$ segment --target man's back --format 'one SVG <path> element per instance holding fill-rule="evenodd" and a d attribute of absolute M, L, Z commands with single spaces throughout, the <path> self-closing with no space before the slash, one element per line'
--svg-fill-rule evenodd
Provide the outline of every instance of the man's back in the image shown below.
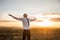
<path fill-rule="evenodd" d="M 27 30 L 29 29 L 30 22 L 29 18 L 22 18 L 22 20 L 21 20 L 23 24 L 23 28 Z M 28 19 L 28 20 L 27 21 L 27 19 Z"/>

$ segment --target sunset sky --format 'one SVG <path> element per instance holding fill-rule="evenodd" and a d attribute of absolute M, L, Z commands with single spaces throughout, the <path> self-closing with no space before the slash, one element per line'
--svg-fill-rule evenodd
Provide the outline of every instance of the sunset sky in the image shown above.
<path fill-rule="evenodd" d="M 48 13 L 46 14 L 53 13 L 57 12 L 56 13 L 58 12 L 59 13 L 58 16 L 60 13 L 59 14 L 60 11 L 60 0 L 0 0 L 0 20 L 5 20 L 5 19 L 10 20 L 11 18 L 7 15 L 9 14 L 13 14 L 15 16 L 19 17 L 24 13 L 29 13 L 27 14 L 36 16 L 36 14 L 40 16 L 40 14 L 42 14 L 46 13 L 44 14 Z M 9 18 L 10 19 L 8 19 L 8 18 Z"/>
<path fill-rule="evenodd" d="M 22 17 L 23 13 L 27 13 L 29 16 L 30 17 L 36 17 L 37 18 L 36 22 L 40 22 L 43 21 L 45 22 L 41 23 L 41 25 L 44 24 L 46 25 L 45 26 L 50 24 L 52 23 L 47 21 L 60 22 L 60 0 L 0 0 L 0 21 L 3 21 L 1 20 L 5 21 L 9 20 L 7 21 L 14 21 L 12 20 L 16 21 L 16 20 L 8 16 L 8 14 L 11 14 L 17 17 Z M 46 24 L 44 23 L 48 22 L 48 24 Z M 37 23 L 38 25 L 40 24 L 38 23 Z M 59 24 L 58 22 L 57 26 Z M 54 24 L 56 24 L 55 22 Z"/>

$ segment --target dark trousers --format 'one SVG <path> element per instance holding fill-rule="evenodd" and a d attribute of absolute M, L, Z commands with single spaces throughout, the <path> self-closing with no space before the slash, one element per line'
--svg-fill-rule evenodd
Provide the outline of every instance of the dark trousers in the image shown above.
<path fill-rule="evenodd" d="M 26 40 L 26 36 L 27 38 L 27 40 L 30 40 L 30 30 L 23 30 L 23 33 L 22 40 Z"/>

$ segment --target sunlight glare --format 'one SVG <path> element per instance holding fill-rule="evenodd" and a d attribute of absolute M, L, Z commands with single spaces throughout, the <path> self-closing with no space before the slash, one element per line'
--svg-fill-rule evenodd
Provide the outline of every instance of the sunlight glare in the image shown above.
<path fill-rule="evenodd" d="M 48 20 L 44 20 L 43 22 L 38 22 L 37 24 L 38 26 L 47 27 L 51 26 L 52 22 Z"/>

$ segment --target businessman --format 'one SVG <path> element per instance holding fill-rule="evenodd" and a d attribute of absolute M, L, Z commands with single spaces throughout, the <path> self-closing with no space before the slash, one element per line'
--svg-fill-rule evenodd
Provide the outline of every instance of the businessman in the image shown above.
<path fill-rule="evenodd" d="M 22 40 L 25 40 L 27 36 L 27 40 L 31 40 L 30 39 L 31 34 L 30 36 L 30 30 L 29 25 L 30 27 L 30 21 L 33 21 L 37 19 L 35 18 L 31 19 L 27 17 L 29 16 L 25 13 L 23 14 L 23 18 L 18 18 L 10 14 L 7 14 L 10 16 L 15 19 L 20 21 L 21 20 L 23 24 L 23 33 Z"/>

